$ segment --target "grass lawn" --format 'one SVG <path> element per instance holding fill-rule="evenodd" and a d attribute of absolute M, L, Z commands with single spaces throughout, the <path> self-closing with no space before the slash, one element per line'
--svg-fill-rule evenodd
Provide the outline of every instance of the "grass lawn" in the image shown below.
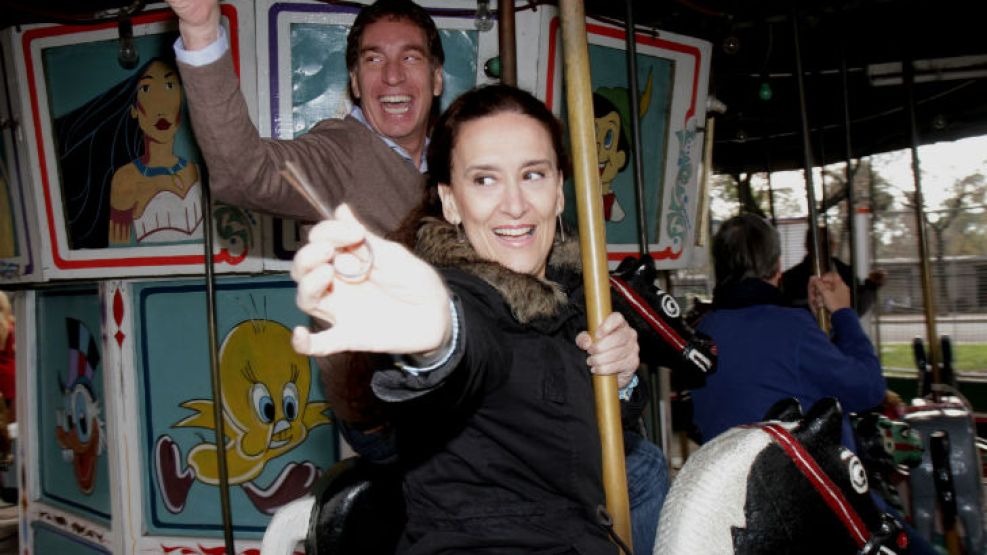
<path fill-rule="evenodd" d="M 954 369 L 958 371 L 987 370 L 987 343 L 969 344 L 957 344 L 953 343 L 954 359 Z M 915 364 L 910 343 L 887 343 L 882 345 L 881 352 L 882 367 L 890 368 L 915 369 Z"/>

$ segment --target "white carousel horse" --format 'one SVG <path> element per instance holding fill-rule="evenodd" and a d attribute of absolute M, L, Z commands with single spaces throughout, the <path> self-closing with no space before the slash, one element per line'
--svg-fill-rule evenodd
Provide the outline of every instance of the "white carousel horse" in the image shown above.
<path fill-rule="evenodd" d="M 907 539 L 894 519 L 880 511 L 870 496 L 866 474 L 860 460 L 841 444 L 842 413 L 835 399 L 824 399 L 815 404 L 803 420 L 793 422 L 791 406 L 785 410 L 787 423 L 777 420 L 749 426 L 733 428 L 706 444 L 691 456 L 674 481 L 661 513 L 654 553 L 669 554 L 833 553 L 886 554 L 905 552 Z"/>

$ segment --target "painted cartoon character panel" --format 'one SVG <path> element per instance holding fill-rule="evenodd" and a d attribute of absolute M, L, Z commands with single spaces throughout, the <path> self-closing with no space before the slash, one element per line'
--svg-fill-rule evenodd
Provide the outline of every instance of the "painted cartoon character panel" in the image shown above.
<path fill-rule="evenodd" d="M 318 468 L 309 461 L 288 463 L 271 483 L 265 486 L 254 483 L 269 462 L 303 443 L 312 429 L 331 422 L 325 414 L 329 404 L 310 400 L 311 374 L 308 358 L 294 352 L 290 345 L 290 329 L 273 320 L 247 320 L 236 325 L 224 339 L 220 351 L 224 423 L 227 439 L 225 451 L 230 485 L 239 485 L 258 511 L 271 515 L 279 507 L 307 492 L 318 476 Z M 172 514 L 183 511 L 192 485 L 197 481 L 216 486 L 219 482 L 217 451 L 209 433 L 182 458 L 181 447 L 170 435 L 158 436 L 154 448 L 156 478 L 165 506 Z M 188 427 L 216 430 L 211 399 L 191 399 L 180 404 L 195 413 L 173 424 L 173 428 Z"/>
<path fill-rule="evenodd" d="M 600 87 L 593 93 L 593 101 L 598 161 L 603 199 L 604 217 L 606 221 L 619 222 L 624 219 L 625 213 L 622 203 L 618 200 L 613 188 L 613 184 L 618 174 L 624 171 L 631 160 L 632 152 L 630 101 L 628 88 L 623 87 Z M 639 120 L 644 118 L 649 109 L 654 75 L 650 72 L 639 102 Z"/>
<path fill-rule="evenodd" d="M 61 449 L 64 460 L 72 465 L 76 481 L 81 491 L 88 495 L 93 492 L 98 458 L 105 449 L 105 428 L 101 416 L 101 408 L 94 389 L 95 371 L 100 359 L 98 343 L 85 325 L 77 319 L 67 317 L 66 324 L 69 345 L 65 381 L 61 383 L 64 407 L 57 410 L 56 441 Z"/>
<path fill-rule="evenodd" d="M 57 143 L 70 244 L 74 249 L 185 242 L 202 239 L 202 216 L 200 194 L 200 172 L 197 164 L 177 154 L 174 144 L 182 122 L 182 89 L 174 62 L 153 57 L 130 76 L 56 120 Z"/>

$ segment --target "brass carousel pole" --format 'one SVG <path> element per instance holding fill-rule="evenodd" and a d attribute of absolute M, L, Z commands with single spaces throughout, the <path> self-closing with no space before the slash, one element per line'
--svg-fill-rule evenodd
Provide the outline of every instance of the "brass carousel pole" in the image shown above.
<path fill-rule="evenodd" d="M 517 87 L 517 78 L 515 16 L 514 0 L 499 0 L 498 5 L 499 54 L 501 65 L 501 81 L 505 84 Z"/>
<path fill-rule="evenodd" d="M 560 0 L 564 61 L 564 71 L 568 120 L 573 153 L 573 167 L 587 309 L 588 331 L 593 335 L 611 311 L 605 244 L 601 187 L 599 179 L 588 52 L 583 4 L 581 0 Z M 631 545 L 631 527 L 617 382 L 615 375 L 603 376 L 593 375 L 597 416 L 603 453 L 603 478 L 608 510 L 614 522 L 614 531 L 627 545 Z"/>

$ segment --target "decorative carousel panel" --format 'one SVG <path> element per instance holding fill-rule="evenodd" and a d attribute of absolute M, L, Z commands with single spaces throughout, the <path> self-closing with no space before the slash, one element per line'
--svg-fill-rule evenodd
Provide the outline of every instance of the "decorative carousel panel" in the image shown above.
<path fill-rule="evenodd" d="M 291 328 L 307 324 L 307 318 L 294 307 L 295 284 L 284 278 L 223 279 L 216 286 L 218 363 L 222 379 L 226 435 L 230 438 L 226 451 L 234 529 L 238 538 L 259 538 L 276 508 L 306 493 L 320 473 L 339 459 L 335 431 L 321 395 L 317 369 L 308 359 L 294 352 L 290 344 Z M 221 534 L 213 397 L 210 380 L 204 284 L 195 281 L 132 284 L 136 384 L 139 409 L 142 460 L 138 466 L 143 485 L 145 525 L 148 534 L 215 537 Z"/>
<path fill-rule="evenodd" d="M 638 94 L 639 113 L 632 114 L 628 87 L 625 34 L 623 30 L 589 20 L 587 26 L 597 140 L 597 148 L 609 258 L 612 264 L 639 253 L 638 212 L 634 190 L 631 118 L 636 117 L 640 123 L 641 135 L 644 230 L 650 254 L 662 269 L 683 268 L 705 263 L 704 249 L 697 245 L 699 214 L 702 194 L 699 179 L 711 46 L 705 41 L 664 32 L 639 32 L 636 37 Z M 563 113 L 560 23 L 558 16 L 550 19 L 543 55 L 547 61 L 544 86 L 546 104 Z M 571 182 L 567 187 L 567 209 L 571 221 L 575 221 L 575 202 Z"/>
<path fill-rule="evenodd" d="M 101 313 L 97 286 L 69 287 L 38 292 L 36 296 L 36 341 L 45 347 L 36 349 L 36 372 L 33 378 L 35 390 L 31 429 L 24 434 L 37 440 L 36 459 L 27 461 L 29 472 L 36 472 L 41 502 L 105 525 L 111 522 L 111 491 L 108 464 L 109 452 L 114 446 L 107 441 L 107 422 L 104 410 L 105 398 Z"/>
<path fill-rule="evenodd" d="M 58 527 L 36 521 L 32 526 L 32 536 L 33 552 L 40 554 L 79 555 L 111 555 L 112 551 L 101 546 L 82 539 L 76 534 L 67 533 Z"/>
<path fill-rule="evenodd" d="M 266 69 L 267 80 L 259 82 L 260 115 L 259 126 L 261 135 L 284 139 L 296 138 L 322 119 L 345 117 L 353 107 L 348 93 L 348 74 L 345 62 L 346 36 L 359 8 L 323 2 L 285 2 L 262 0 L 257 3 L 257 53 L 258 67 Z M 421 2 L 432 14 L 439 28 L 445 56 L 441 104 L 443 108 L 462 92 L 488 79 L 483 74 L 483 62 L 496 55 L 497 41 L 496 28 L 481 33 L 475 26 L 476 2 L 459 0 L 446 2 Z M 304 237 L 297 222 L 273 217 L 266 226 L 265 237 L 269 238 L 267 268 L 285 270 Z"/>
<path fill-rule="evenodd" d="M 115 22 L 90 26 L 41 26 L 15 33 L 17 79 L 25 131 L 32 143 L 30 165 L 43 243 L 43 262 L 45 278 L 99 277 L 201 273 L 203 261 L 203 222 L 202 189 L 205 172 L 188 120 L 172 46 L 177 34 L 177 21 L 168 8 L 146 12 L 133 20 L 137 60 L 127 60 L 122 56 Z M 221 271 L 247 271 L 260 268 L 258 225 L 253 214 L 231 206 L 213 205 L 216 268 Z M 252 13 L 231 3 L 221 6 L 242 74 L 254 74 L 249 58 L 238 57 L 243 52 L 253 53 L 252 41 L 244 51 L 243 35 L 251 36 L 250 26 L 241 33 L 241 20 L 252 23 Z"/>
<path fill-rule="evenodd" d="M 23 178 L 25 166 L 23 135 L 15 132 L 17 123 L 9 108 L 15 101 L 16 91 L 12 73 L 3 73 L 3 85 L 0 89 L 0 283 L 35 281 L 41 278 L 37 261 L 37 228 L 30 223 L 36 221 L 30 194 Z M 12 67 L 10 32 L 5 32 L 0 39 L 0 54 L 3 58 L 4 67 Z"/>

